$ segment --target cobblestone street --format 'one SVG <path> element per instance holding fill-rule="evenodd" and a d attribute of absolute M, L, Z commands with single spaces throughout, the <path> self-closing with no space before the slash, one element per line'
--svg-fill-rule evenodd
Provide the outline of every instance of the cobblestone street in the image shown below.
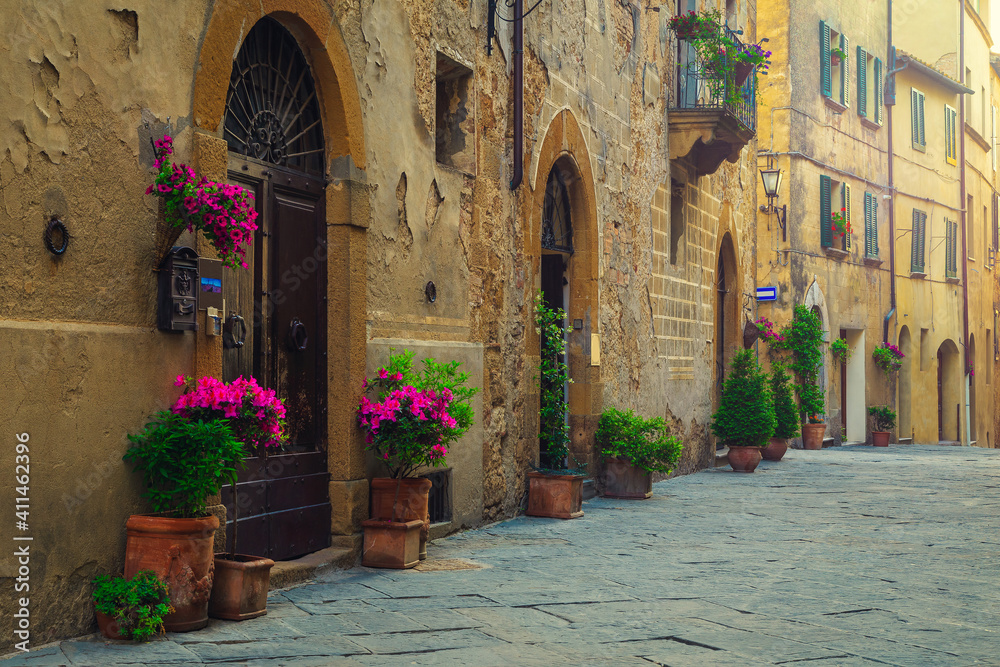
<path fill-rule="evenodd" d="M 997 595 L 1000 564 L 1000 458 L 997 451 L 960 447 L 892 446 L 886 450 L 854 446 L 816 451 L 790 450 L 782 463 L 763 463 L 752 476 L 717 468 L 659 483 L 649 501 L 592 500 L 584 504 L 585 517 L 570 521 L 521 518 L 432 542 L 428 560 L 416 571 L 353 569 L 271 595 L 266 617 L 241 623 L 213 620 L 207 629 L 141 645 L 102 641 L 98 636 L 62 642 L 2 661 L 0 665 L 237 664 L 262 665 L 748 665 L 801 663 L 810 665 L 1000 665 L 1000 602 Z"/>

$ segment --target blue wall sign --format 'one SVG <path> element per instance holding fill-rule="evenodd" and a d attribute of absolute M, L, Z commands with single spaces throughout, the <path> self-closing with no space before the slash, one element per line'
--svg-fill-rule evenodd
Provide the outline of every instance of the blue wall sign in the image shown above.
<path fill-rule="evenodd" d="M 768 286 L 766 287 L 756 287 L 756 295 L 757 301 L 776 301 L 778 294 L 778 286 Z"/>

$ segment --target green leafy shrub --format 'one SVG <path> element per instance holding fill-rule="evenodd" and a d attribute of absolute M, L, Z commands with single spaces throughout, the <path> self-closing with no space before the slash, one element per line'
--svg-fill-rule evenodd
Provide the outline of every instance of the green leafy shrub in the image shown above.
<path fill-rule="evenodd" d="M 679 459 L 682 449 L 682 444 L 678 439 L 670 436 L 665 420 L 661 417 L 647 419 L 636 415 L 630 410 L 624 412 L 614 408 L 608 408 L 601 415 L 596 433 L 596 440 L 603 456 L 627 459 L 632 465 L 650 472 L 670 473 Z"/>
<path fill-rule="evenodd" d="M 729 375 L 725 380 L 719 410 L 713 415 L 712 432 L 728 446 L 748 446 L 765 447 L 775 428 L 775 414 L 766 374 L 762 372 L 754 355 L 748 350 L 740 350 L 733 358 Z"/>
<path fill-rule="evenodd" d="M 805 414 L 810 423 L 822 423 L 825 413 L 825 403 L 822 388 L 818 386 L 818 374 L 823 362 L 823 352 L 822 348 L 824 335 L 820 318 L 809 309 L 802 305 L 795 305 L 792 322 L 782 330 L 783 341 L 777 343 L 778 349 L 791 351 L 793 361 L 790 366 L 800 383 L 793 385 L 799 400 L 800 411 Z"/>
<path fill-rule="evenodd" d="M 565 336 L 568 331 L 565 321 L 565 312 L 561 309 L 550 309 L 545 304 L 540 290 L 535 299 L 535 316 L 536 330 L 540 336 L 540 359 L 538 380 L 540 392 L 540 466 L 545 469 L 556 470 L 565 468 L 565 460 L 568 454 L 569 430 L 566 418 L 568 408 L 565 392 L 566 383 L 571 382 L 565 358 Z"/>
<path fill-rule="evenodd" d="M 236 466 L 243 458 L 244 444 L 238 440 L 225 420 L 195 421 L 168 411 L 160 411 L 146 426 L 141 434 L 127 436 L 133 444 L 122 459 L 133 462 L 135 470 L 142 473 L 146 487 L 143 495 L 150 503 L 154 512 L 169 512 L 180 518 L 202 517 L 207 514 L 205 501 L 208 496 L 218 494 L 222 485 L 236 483 Z"/>
<path fill-rule="evenodd" d="M 164 632 L 163 618 L 174 611 L 170 604 L 167 585 L 158 579 L 152 571 L 139 571 L 129 581 L 121 577 L 98 576 L 92 582 L 95 587 L 92 595 L 96 610 L 112 618 L 117 625 L 118 631 L 123 637 L 139 641 L 146 641 L 153 636 Z"/>
<path fill-rule="evenodd" d="M 873 430 L 885 432 L 891 431 L 895 427 L 896 419 L 896 412 L 892 410 L 889 406 L 869 406 L 868 411 L 873 421 Z"/>
<path fill-rule="evenodd" d="M 800 435 L 798 410 L 794 402 L 790 378 L 786 372 L 783 363 L 775 362 L 772 366 L 772 373 L 770 379 L 770 388 L 773 401 L 775 416 L 775 429 L 772 437 L 787 439 Z"/>
<path fill-rule="evenodd" d="M 839 360 L 842 363 L 847 363 L 851 356 L 851 351 L 846 339 L 838 338 L 830 344 L 831 352 L 835 358 Z"/>

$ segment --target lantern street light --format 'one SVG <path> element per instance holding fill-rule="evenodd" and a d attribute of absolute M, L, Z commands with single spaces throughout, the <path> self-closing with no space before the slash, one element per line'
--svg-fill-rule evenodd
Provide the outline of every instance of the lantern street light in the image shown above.
<path fill-rule="evenodd" d="M 786 221 L 787 213 L 787 205 L 782 205 L 779 209 L 774 203 L 778 196 L 782 178 L 782 173 L 780 169 L 776 167 L 772 168 L 770 163 L 768 169 L 761 169 L 760 172 L 765 193 L 768 200 L 767 205 L 760 205 L 760 211 L 766 213 L 771 213 L 776 214 L 779 226 L 782 232 L 782 240 L 787 241 Z"/>

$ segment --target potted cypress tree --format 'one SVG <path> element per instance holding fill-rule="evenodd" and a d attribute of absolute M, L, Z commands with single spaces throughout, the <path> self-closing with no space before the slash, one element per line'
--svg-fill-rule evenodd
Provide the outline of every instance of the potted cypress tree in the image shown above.
<path fill-rule="evenodd" d="M 124 576 L 129 580 L 140 571 L 151 571 L 167 584 L 174 611 L 163 619 L 166 631 L 181 632 L 198 629 L 208 624 L 207 610 L 214 576 L 214 535 L 219 526 L 219 519 L 207 512 L 206 497 L 218 494 L 223 484 L 235 480 L 236 472 L 235 463 L 243 457 L 243 446 L 225 420 L 193 420 L 176 412 L 160 411 L 140 434 L 128 436 L 132 444 L 122 460 L 133 462 L 136 471 L 142 473 L 146 488 L 144 496 L 151 507 L 153 514 L 131 516 L 126 523 L 127 537 Z"/>
<path fill-rule="evenodd" d="M 636 415 L 630 410 L 624 412 L 614 408 L 608 408 L 601 415 L 596 433 L 596 439 L 606 463 L 604 496 L 627 499 L 646 499 L 652 496 L 652 472 L 669 474 L 679 459 L 683 447 L 679 440 L 669 435 L 665 420 L 661 417 L 647 419 Z"/>
<path fill-rule="evenodd" d="M 390 354 L 389 364 L 377 370 L 376 377 L 365 382 L 365 389 L 375 395 L 375 400 L 362 396 L 357 413 L 360 426 L 366 435 L 367 448 L 389 472 L 389 478 L 374 478 L 371 483 L 371 517 L 363 523 L 364 531 L 363 564 L 374 567 L 409 568 L 426 557 L 426 544 L 429 533 L 428 501 L 431 481 L 414 475 L 420 468 L 444 466 L 449 445 L 463 435 L 473 424 L 472 399 L 479 389 L 466 386 L 469 373 L 459 372 L 460 362 L 440 363 L 430 358 L 424 360 L 422 373 L 412 369 L 413 352 L 405 350 L 400 354 Z"/>
<path fill-rule="evenodd" d="M 763 459 L 771 461 L 780 461 L 786 452 L 789 439 L 800 434 L 798 410 L 794 402 L 790 380 L 784 366 L 781 362 L 776 361 L 772 365 L 772 372 L 770 378 L 770 388 L 774 405 L 775 419 L 775 430 L 767 445 L 762 452 Z"/>
<path fill-rule="evenodd" d="M 872 434 L 873 446 L 880 447 L 887 447 L 889 443 L 891 429 L 895 428 L 896 414 L 889 406 L 869 406 L 868 411 L 873 421 L 873 427 Z"/>
<path fill-rule="evenodd" d="M 582 484 L 584 477 L 581 471 L 568 469 L 569 447 L 569 429 L 567 421 L 568 406 L 564 389 L 570 381 L 567 365 L 564 360 L 566 327 L 564 310 L 546 307 L 540 290 L 536 295 L 535 306 L 536 329 L 540 336 L 540 356 L 538 380 L 540 391 L 539 418 L 539 466 L 527 473 L 529 486 L 527 514 L 531 516 L 570 519 L 582 516 Z"/>
<path fill-rule="evenodd" d="M 801 425 L 803 445 L 805 449 L 821 449 L 826 426 L 824 422 L 825 410 L 824 389 L 818 385 L 820 369 L 823 363 L 823 331 L 820 318 L 802 304 L 795 306 L 792 323 L 782 330 L 781 340 L 776 343 L 777 348 L 790 351 L 792 355 L 791 367 L 799 382 L 793 386 L 799 400 L 799 408 L 806 418 L 806 422 Z"/>
<path fill-rule="evenodd" d="M 713 415 L 712 430 L 719 439 L 729 447 L 729 462 L 734 471 L 752 473 L 762 458 L 761 450 L 765 447 L 775 428 L 775 415 L 766 375 L 761 370 L 755 356 L 748 350 L 740 350 L 733 358 L 729 373 L 724 382 L 722 396 L 718 411 Z"/>

